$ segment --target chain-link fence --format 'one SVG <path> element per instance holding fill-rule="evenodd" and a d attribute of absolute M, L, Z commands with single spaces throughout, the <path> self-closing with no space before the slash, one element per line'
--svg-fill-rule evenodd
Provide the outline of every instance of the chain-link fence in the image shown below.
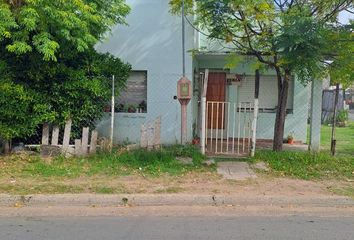
<path fill-rule="evenodd" d="M 351 117 L 351 112 L 349 108 L 349 102 L 346 101 L 345 95 L 345 91 L 343 89 L 339 89 L 338 94 L 337 101 L 336 105 L 336 90 L 335 89 L 331 90 L 323 90 L 322 107 L 322 112 L 321 145 L 321 150 L 328 152 L 332 152 L 339 155 L 343 154 L 347 154 L 354 155 L 354 123 Z"/>
<path fill-rule="evenodd" d="M 177 95 L 176 90 L 177 82 L 181 76 L 178 74 L 150 74 L 148 76 L 146 71 L 138 71 L 132 73 L 126 85 L 126 89 L 116 89 L 114 105 L 114 111 L 111 99 L 105 100 L 98 99 L 95 103 L 95 108 L 99 107 L 103 110 L 94 114 L 82 114 L 79 118 L 73 115 L 71 119 L 72 120 L 70 137 L 70 144 L 75 145 L 75 139 L 82 139 L 83 128 L 89 127 L 90 131 L 97 130 L 99 139 L 110 140 L 113 131 L 113 144 L 125 144 L 140 143 L 142 127 L 149 124 L 157 119 L 161 119 L 161 131 L 160 136 L 161 142 L 169 144 L 175 144 L 180 142 L 180 105 L 175 96 Z M 34 134 L 25 138 L 18 138 L 13 140 L 13 146 L 25 144 L 30 147 L 36 147 L 44 143 L 42 139 L 47 139 L 50 145 L 53 141 L 53 136 L 57 138 L 54 142 L 62 145 L 64 137 L 65 122 L 59 125 L 53 123 L 44 123 L 38 126 Z M 192 126 L 192 104 L 189 104 L 188 111 L 188 118 L 189 126 Z M 86 103 L 84 102 L 74 102 L 78 107 Z M 188 128 L 189 138 L 191 138 L 192 127 Z M 58 127 L 59 129 L 58 138 L 54 130 Z M 151 87 L 147 87 L 147 80 Z M 112 113 L 114 117 L 112 120 Z"/>
<path fill-rule="evenodd" d="M 180 74 L 163 73 L 155 74 L 144 71 L 136 71 L 130 76 L 125 90 L 116 89 L 113 125 L 112 124 L 112 104 L 110 100 L 95 100 L 101 111 L 81 117 L 72 116 L 72 124 L 70 138 L 70 144 L 75 145 L 75 139 L 82 139 L 83 127 L 90 127 L 90 135 L 93 130 L 97 130 L 99 139 L 110 140 L 113 131 L 113 144 L 141 144 L 142 134 L 147 134 L 146 131 L 151 131 L 153 123 L 160 120 L 159 133 L 159 142 L 163 144 L 177 144 L 181 142 L 181 106 L 177 98 L 177 81 L 181 78 Z M 284 136 L 285 143 L 292 137 L 296 144 L 309 144 L 309 128 L 311 121 L 311 108 L 311 86 L 305 87 L 296 81 L 292 81 L 290 85 Z M 275 76 L 264 76 L 260 79 L 259 102 L 259 111 L 257 125 L 257 139 L 259 143 L 266 142 L 271 148 L 274 130 L 277 100 L 277 88 Z M 199 145 L 201 123 L 201 114 L 200 103 L 203 74 L 195 73 L 193 77 L 193 95 L 187 111 L 188 141 Z M 255 77 L 251 75 L 246 77 L 241 84 L 235 85 L 231 83 L 225 82 L 225 101 L 231 104 L 242 102 L 254 102 Z M 21 142 L 26 145 L 35 146 L 42 144 L 43 132 L 43 124 L 38 126 L 36 132 L 30 137 L 14 140 L 15 145 Z M 331 133 L 331 126 L 322 125 L 321 149 L 326 150 L 330 149 Z M 61 145 L 63 141 L 65 124 L 59 125 L 58 144 Z M 337 135 L 337 145 L 339 150 L 341 145 L 347 145 L 348 138 Z M 49 123 L 48 138 L 51 144 L 53 138 L 53 134 L 56 124 Z M 322 108 L 317 106 L 314 110 L 316 115 L 321 116 Z M 338 132 L 344 131 L 348 128 L 337 128 Z M 77 107 L 85 102 L 76 102 Z M 322 103 L 322 92 L 319 98 Z M 225 114 L 224 119 L 229 119 Z"/>

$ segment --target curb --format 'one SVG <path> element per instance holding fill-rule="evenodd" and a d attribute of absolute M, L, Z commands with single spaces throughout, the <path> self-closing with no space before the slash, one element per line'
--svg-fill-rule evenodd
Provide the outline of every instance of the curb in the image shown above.
<path fill-rule="evenodd" d="M 261 196 L 253 196 L 249 197 L 245 196 L 225 195 L 180 194 L 127 194 L 111 195 L 89 194 L 71 194 L 49 195 L 28 195 L 24 196 L 0 194 L 0 207 L 29 206 L 33 207 L 54 206 L 99 206 L 103 207 L 116 206 L 137 206 L 141 207 L 146 206 L 225 206 L 229 205 L 242 206 L 282 206 L 286 205 L 316 207 L 354 207 L 354 200 L 346 197 L 318 197 L 316 198 L 279 196 L 281 197 Z"/>

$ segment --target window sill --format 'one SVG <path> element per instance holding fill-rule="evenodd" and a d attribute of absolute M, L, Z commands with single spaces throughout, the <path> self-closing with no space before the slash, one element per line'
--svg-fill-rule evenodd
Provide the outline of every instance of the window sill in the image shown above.
<path fill-rule="evenodd" d="M 114 114 L 118 115 L 118 117 L 127 118 L 145 118 L 147 117 L 147 113 L 131 113 L 119 112 Z"/>

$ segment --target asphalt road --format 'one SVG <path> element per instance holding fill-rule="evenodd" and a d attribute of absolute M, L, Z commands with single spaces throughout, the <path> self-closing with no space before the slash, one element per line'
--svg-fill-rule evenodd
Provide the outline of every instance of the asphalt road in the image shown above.
<path fill-rule="evenodd" d="M 165 239 L 179 240 L 186 239 L 204 239 L 221 240 L 225 239 L 252 240 L 265 239 L 274 240 L 290 240 L 294 239 L 298 240 L 302 239 L 307 240 L 334 240 L 338 239 L 345 240 L 354 240 L 354 217 L 348 218 L 330 218 L 291 216 L 285 217 L 106 217 L 44 218 L 0 218 L 0 240 L 40 240 L 44 239 L 57 240 L 87 240 L 91 239 L 108 240 L 114 239 L 139 240 L 139 239 L 148 240 L 152 239 L 156 240 Z"/>

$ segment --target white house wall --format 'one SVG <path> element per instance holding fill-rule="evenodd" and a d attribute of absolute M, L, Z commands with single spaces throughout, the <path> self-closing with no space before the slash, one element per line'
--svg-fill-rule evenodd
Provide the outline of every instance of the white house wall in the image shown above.
<path fill-rule="evenodd" d="M 162 117 L 161 135 L 163 143 L 177 143 L 180 139 L 180 103 L 172 98 L 176 95 L 176 85 L 181 75 L 182 70 L 181 47 L 181 18 L 170 14 L 168 0 L 126 0 L 132 10 L 127 19 L 128 26 L 116 26 L 108 38 L 96 47 L 100 52 L 108 52 L 131 64 L 133 70 L 147 70 L 147 113 L 116 113 L 116 117 L 114 137 L 115 142 L 139 142 L 141 124 L 151 121 L 161 115 Z M 290 93 L 288 106 L 293 106 L 293 113 L 287 115 L 285 130 L 285 136 L 290 133 L 294 134 L 296 140 L 306 141 L 308 106 L 308 88 L 295 81 Z M 207 56 L 203 58 L 196 57 L 193 62 L 191 54 L 186 53 L 186 67 L 187 77 L 193 81 L 193 66 L 201 69 L 208 68 L 222 69 L 226 66 L 225 56 Z M 258 123 L 257 138 L 273 139 L 275 113 L 260 113 Z M 267 81 L 259 83 L 261 88 L 260 94 L 261 104 L 269 105 L 267 101 L 273 102 L 276 95 L 276 84 L 271 83 Z M 201 45 L 206 46 L 206 42 L 186 23 L 186 49 L 191 50 Z M 229 91 L 229 98 L 239 100 L 252 100 L 254 93 L 254 81 L 247 79 L 244 86 L 239 89 L 239 96 L 232 96 L 232 90 Z M 194 105 L 193 121 L 197 123 L 198 115 L 198 99 L 195 97 L 193 102 L 188 105 L 188 140 L 192 138 L 192 109 Z M 97 125 L 101 136 L 109 136 L 110 117 L 108 115 Z M 249 76 L 255 75 L 249 63 L 242 63 L 229 72 L 244 73 Z M 222 46 L 217 42 L 213 42 L 211 50 L 223 51 Z M 271 70 L 263 75 L 276 75 Z"/>
<path fill-rule="evenodd" d="M 152 120 L 161 115 L 162 117 L 161 135 L 163 143 L 175 143 L 180 141 L 180 105 L 178 101 L 173 98 L 176 94 L 177 82 L 182 75 L 181 24 L 181 18 L 177 16 L 172 16 L 169 12 L 168 0 L 128 0 L 126 1 L 131 7 L 131 12 L 127 18 L 128 26 L 118 26 L 114 28 L 111 35 L 96 48 L 101 52 L 108 52 L 131 64 L 133 70 L 147 70 L 147 113 L 142 114 L 128 113 L 116 113 L 115 132 L 115 142 L 121 142 L 125 141 L 134 142 L 138 142 L 140 137 L 140 128 L 141 124 Z M 194 31 L 188 24 L 186 27 L 186 50 L 192 49 L 194 44 Z M 98 124 L 98 129 L 101 135 L 108 136 L 110 122 L 109 115 Z M 192 54 L 186 53 L 186 75 L 192 81 Z M 192 127 L 192 104 L 188 105 L 188 138 L 191 139 Z"/>

